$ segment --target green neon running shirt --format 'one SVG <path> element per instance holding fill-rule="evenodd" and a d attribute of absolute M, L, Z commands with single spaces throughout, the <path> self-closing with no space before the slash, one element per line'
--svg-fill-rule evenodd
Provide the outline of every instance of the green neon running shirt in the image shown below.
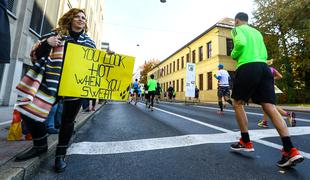
<path fill-rule="evenodd" d="M 156 80 L 152 79 L 148 80 L 148 84 L 147 82 L 148 87 L 148 91 L 155 91 L 157 86 L 157 84 Z"/>
<path fill-rule="evenodd" d="M 234 45 L 234 47 L 231 53 L 231 55 L 232 59 L 237 60 L 237 68 L 244 64 L 255 62 L 262 62 L 266 63 L 267 57 L 267 52 L 266 47 L 264 43 L 263 38 L 260 32 L 254 28 L 249 26 L 249 25 L 244 24 L 236 27 L 231 31 L 231 35 L 233 39 Z"/>

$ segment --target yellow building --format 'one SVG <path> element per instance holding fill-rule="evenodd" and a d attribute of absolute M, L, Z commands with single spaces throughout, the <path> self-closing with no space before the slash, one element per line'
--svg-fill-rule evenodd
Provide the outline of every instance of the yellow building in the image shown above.
<path fill-rule="evenodd" d="M 228 18 L 224 18 L 191 41 L 179 49 L 151 70 L 148 74 L 148 79 L 151 74 L 155 74 L 155 79 L 160 83 L 164 92 L 168 90 L 169 84 L 172 84 L 176 92 L 176 100 L 185 100 L 186 65 L 187 62 L 194 63 L 196 64 L 196 85 L 199 89 L 199 99 L 204 102 L 209 101 L 217 101 L 217 80 L 212 76 L 218 72 L 218 64 L 223 64 L 225 69 L 229 72 L 232 77 L 236 68 L 236 64 L 230 56 L 233 45 L 230 32 L 234 25 L 233 19 Z"/>

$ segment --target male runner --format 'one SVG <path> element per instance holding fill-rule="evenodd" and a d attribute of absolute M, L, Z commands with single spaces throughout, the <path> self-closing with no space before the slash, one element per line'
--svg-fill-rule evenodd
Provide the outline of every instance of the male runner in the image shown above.
<path fill-rule="evenodd" d="M 224 65 L 219 63 L 218 68 L 219 69 L 216 75 L 215 73 L 214 76 L 218 81 L 218 94 L 217 92 L 218 98 L 218 102 L 220 109 L 220 111 L 218 111 L 218 114 L 223 114 L 223 103 L 222 99 L 223 99 L 231 105 L 232 105 L 232 102 L 230 98 L 230 94 L 229 83 L 230 77 L 229 73 L 225 70 L 223 69 L 224 67 Z"/>
<path fill-rule="evenodd" d="M 157 86 L 157 83 L 155 79 L 154 80 L 154 76 L 153 74 L 149 77 L 152 78 L 148 80 L 147 87 L 148 85 L 149 101 L 150 103 L 148 107 L 149 109 L 150 107 L 151 111 L 153 111 L 154 101 L 155 94 Z"/>
<path fill-rule="evenodd" d="M 135 105 L 137 104 L 138 95 L 139 91 L 139 87 L 140 85 L 137 78 L 136 80 L 135 78 L 135 83 L 134 81 L 133 86 L 134 92 L 133 90 L 134 95 Z"/>
<path fill-rule="evenodd" d="M 254 103 L 260 104 L 271 120 L 280 135 L 283 144 L 282 155 L 282 159 L 276 164 L 280 167 L 286 167 L 293 166 L 303 161 L 303 157 L 293 145 L 291 141 L 287 127 L 282 117 L 277 110 L 275 106 L 275 97 L 273 76 L 266 62 L 267 58 L 267 51 L 261 33 L 257 30 L 247 24 L 248 20 L 248 14 L 240 12 L 235 17 L 235 27 L 231 33 L 233 39 L 234 45 L 231 55 L 232 59 L 237 60 L 237 66 L 236 75 L 234 81 L 232 96 L 234 100 L 234 106 L 236 117 L 241 133 L 240 141 L 231 145 L 231 149 L 237 151 L 254 151 L 253 143 L 250 140 L 248 129 L 248 120 L 244 108 L 244 102 L 247 102 L 251 98 Z"/>

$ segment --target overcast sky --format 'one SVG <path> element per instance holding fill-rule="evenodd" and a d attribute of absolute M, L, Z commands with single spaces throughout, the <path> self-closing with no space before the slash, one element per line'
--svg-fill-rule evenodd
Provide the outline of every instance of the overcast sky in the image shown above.
<path fill-rule="evenodd" d="M 220 20 L 226 17 L 234 18 L 235 14 L 240 11 L 248 13 L 251 19 L 254 6 L 252 0 L 166 0 L 166 3 L 161 3 L 160 0 L 105 0 L 104 9 L 104 25 L 102 35 L 104 42 L 110 43 L 111 50 L 121 54 L 131 55 L 136 57 L 135 70 L 146 60 L 153 59 L 163 60 L 187 43 L 193 39 Z"/>

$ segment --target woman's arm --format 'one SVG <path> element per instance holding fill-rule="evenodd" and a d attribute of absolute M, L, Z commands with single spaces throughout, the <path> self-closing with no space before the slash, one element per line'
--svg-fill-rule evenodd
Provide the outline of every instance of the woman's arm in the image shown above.
<path fill-rule="evenodd" d="M 277 80 L 282 79 L 282 74 L 280 73 L 274 68 L 274 79 Z"/>
<path fill-rule="evenodd" d="M 42 58 L 48 56 L 53 46 L 54 47 L 61 45 L 60 36 L 56 34 L 51 34 L 50 36 L 46 37 L 43 39 L 34 44 L 34 45 L 31 51 L 30 55 L 32 60 L 34 60 L 34 61 Z"/>

